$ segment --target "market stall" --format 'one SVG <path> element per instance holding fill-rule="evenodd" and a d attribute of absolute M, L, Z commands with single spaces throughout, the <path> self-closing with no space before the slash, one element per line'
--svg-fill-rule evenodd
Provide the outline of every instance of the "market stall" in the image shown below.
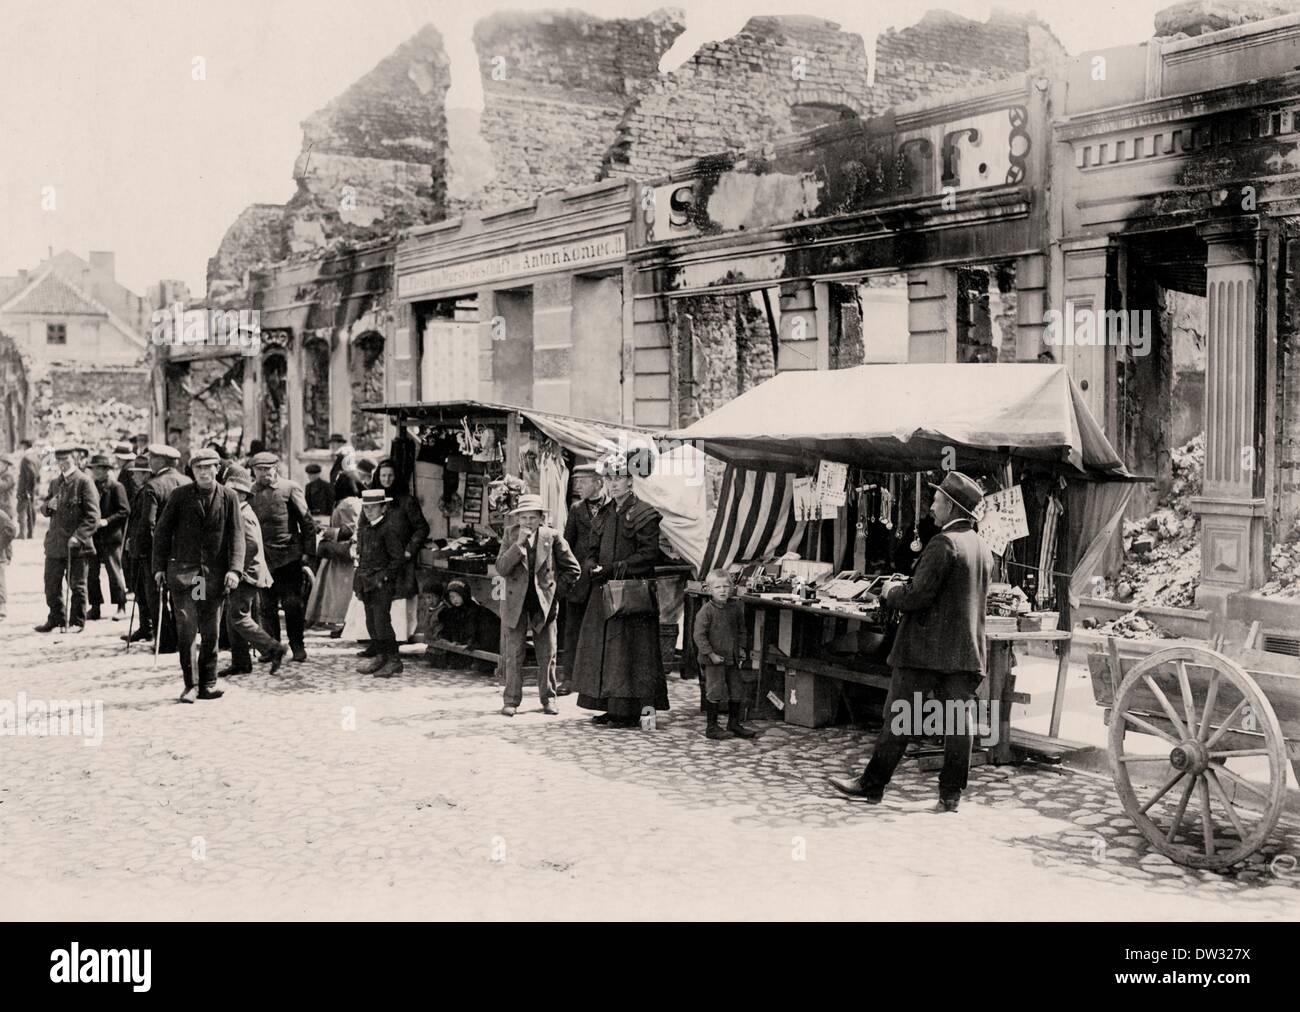
<path fill-rule="evenodd" d="M 657 569 L 664 611 L 660 622 L 672 626 L 674 642 L 686 575 L 701 562 L 711 521 L 706 511 L 702 453 L 690 447 L 662 447 L 655 432 L 517 406 L 471 401 L 443 401 L 371 405 L 362 410 L 391 416 L 398 431 L 390 455 L 398 465 L 401 488 L 414 494 L 430 526 L 430 540 L 417 561 L 421 596 L 418 639 L 427 640 L 435 601 L 451 580 L 464 581 L 478 605 L 499 613 L 495 563 L 508 512 L 524 492 L 541 495 L 552 527 L 563 530 L 568 512 L 572 467 L 614 453 L 632 454 L 638 462 L 633 491 L 662 514 L 661 535 L 665 563 Z M 439 641 L 432 646 L 495 664 L 500 652 Z"/>
<path fill-rule="evenodd" d="M 1105 437 L 1064 367 L 1041 364 L 915 364 L 782 373 L 672 436 L 690 442 L 727 464 L 716 516 L 698 574 L 725 567 L 736 572 L 753 616 L 755 705 L 770 701 L 789 721 L 815 727 L 832 721 L 846 697 L 845 684 L 887 688 L 889 673 L 884 663 L 898 620 L 875 593 L 891 573 L 909 574 L 931 532 L 929 483 L 956 469 L 981 482 L 986 494 L 979 530 L 994 555 L 998 571 L 988 603 L 989 675 L 982 690 L 1000 703 L 1000 735 L 987 754 L 992 762 L 1011 758 L 1010 707 L 1025 698 L 1015 693 L 1011 644 L 1034 639 L 1055 642 L 1060 662 L 1049 736 L 1057 735 L 1069 649 L 1071 604 L 1086 587 L 1123 512 L 1134 479 Z"/>

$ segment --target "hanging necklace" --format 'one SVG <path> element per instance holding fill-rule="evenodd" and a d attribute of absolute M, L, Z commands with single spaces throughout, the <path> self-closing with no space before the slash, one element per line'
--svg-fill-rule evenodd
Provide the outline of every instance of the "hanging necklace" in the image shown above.
<path fill-rule="evenodd" d="M 915 499 L 914 522 L 914 537 L 909 547 L 912 552 L 918 553 L 922 550 L 922 546 L 919 536 L 919 527 L 921 503 L 921 474 L 917 473 L 915 479 Z"/>

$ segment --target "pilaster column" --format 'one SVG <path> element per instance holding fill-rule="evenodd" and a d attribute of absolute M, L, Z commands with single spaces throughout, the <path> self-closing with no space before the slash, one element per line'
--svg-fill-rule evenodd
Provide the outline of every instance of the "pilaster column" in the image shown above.
<path fill-rule="evenodd" d="M 1197 230 L 1207 244 L 1207 355 L 1205 404 L 1206 446 L 1203 494 L 1192 500 L 1192 508 L 1201 515 L 1202 574 L 1197 596 L 1198 606 L 1225 612 L 1227 596 L 1263 585 L 1268 572 L 1265 544 L 1266 501 L 1262 495 L 1263 448 L 1261 444 L 1258 405 L 1258 377 L 1263 366 L 1261 355 L 1264 314 L 1260 311 L 1267 280 L 1261 268 L 1264 262 L 1264 235 L 1256 216 L 1203 225 Z"/>

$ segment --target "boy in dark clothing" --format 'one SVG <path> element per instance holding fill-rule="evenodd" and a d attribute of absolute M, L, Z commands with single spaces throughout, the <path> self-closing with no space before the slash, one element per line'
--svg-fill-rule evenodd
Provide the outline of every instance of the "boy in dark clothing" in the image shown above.
<path fill-rule="evenodd" d="M 732 597 L 732 582 L 726 570 L 716 569 L 709 574 L 705 582 L 710 596 L 696 615 L 693 633 L 705 679 L 707 725 L 705 735 L 712 740 L 720 740 L 732 736 L 748 739 L 756 737 L 756 732 L 741 723 L 743 688 L 739 665 L 748 655 L 744 648 L 745 626 L 743 604 Z M 719 709 L 724 703 L 728 708 L 728 723 L 726 731 L 718 726 Z"/>
<path fill-rule="evenodd" d="M 392 501 L 381 488 L 362 491 L 362 506 L 368 523 L 358 529 L 358 566 L 354 581 L 354 591 L 364 604 L 370 644 L 366 652 L 374 652 L 358 666 L 358 672 L 386 678 L 402 673 L 403 667 L 390 614 L 392 601 L 413 596 L 416 592 L 414 563 L 406 557 L 407 543 L 411 536 L 409 521 L 402 510 L 389 508 Z"/>

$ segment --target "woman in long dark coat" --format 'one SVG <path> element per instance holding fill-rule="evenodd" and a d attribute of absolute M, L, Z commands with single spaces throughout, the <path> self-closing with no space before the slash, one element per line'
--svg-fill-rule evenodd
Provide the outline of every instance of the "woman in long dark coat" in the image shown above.
<path fill-rule="evenodd" d="M 659 539 L 660 513 L 634 496 L 625 460 L 606 465 L 606 484 L 611 497 L 601 511 L 602 532 L 599 544 L 584 563 L 592 578 L 592 594 L 583 619 L 574 666 L 574 685 L 581 708 L 605 711 L 593 723 L 635 727 L 645 706 L 667 711 L 669 704 L 659 638 L 659 618 L 654 587 L 654 567 L 660 554 Z M 604 602 L 603 585 L 608 579 L 647 579 L 655 609 L 648 614 L 609 618 Z"/>

